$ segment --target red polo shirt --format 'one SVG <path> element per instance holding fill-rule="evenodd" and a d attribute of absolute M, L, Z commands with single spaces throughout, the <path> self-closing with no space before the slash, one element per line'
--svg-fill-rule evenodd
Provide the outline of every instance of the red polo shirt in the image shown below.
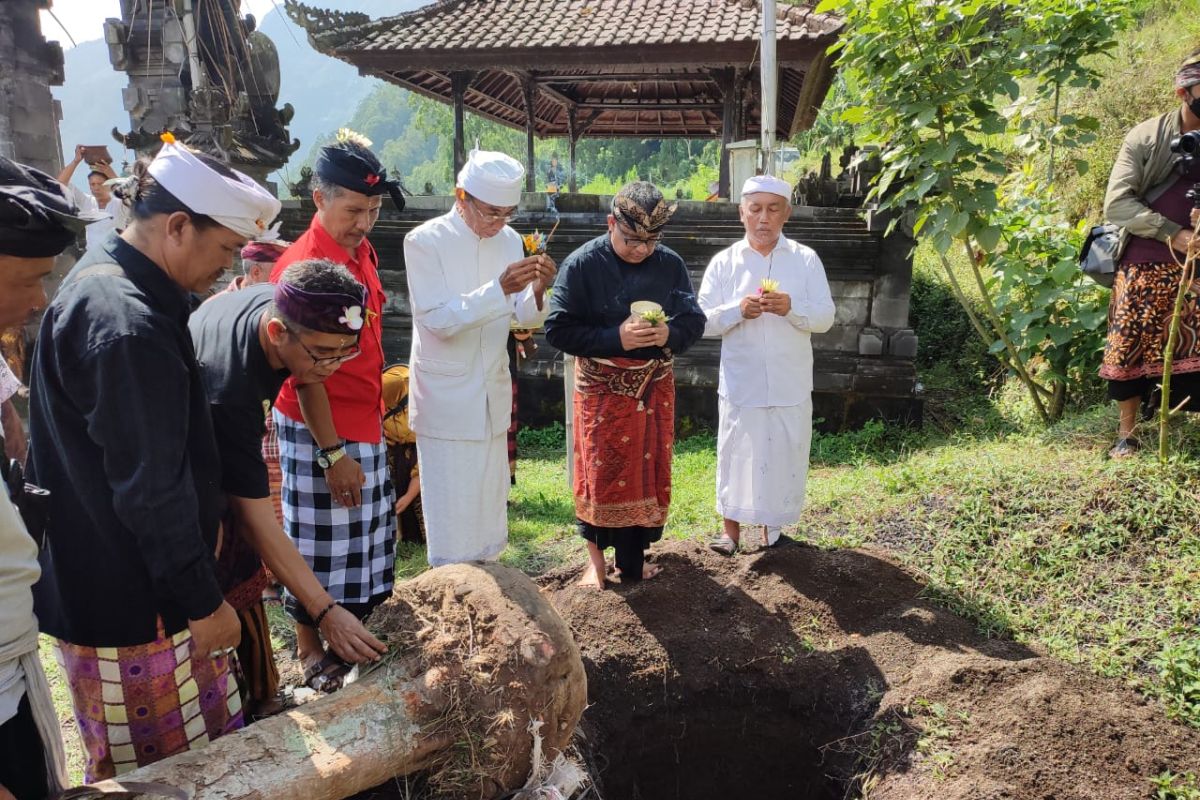
<path fill-rule="evenodd" d="M 324 383 L 330 402 L 335 428 L 339 437 L 348 441 L 378 444 L 382 438 L 382 371 L 384 360 L 382 341 L 382 313 L 385 296 L 377 270 L 378 259 L 374 248 L 365 238 L 352 257 L 326 232 L 315 215 L 308 230 L 280 256 L 271 273 L 271 282 L 277 282 L 284 269 L 292 263 L 311 258 L 323 258 L 345 266 L 367 290 L 367 319 L 360 337 L 361 355 L 344 363 Z M 303 422 L 293 378 L 288 378 L 280 392 L 274 405 L 281 413 L 298 422 Z"/>

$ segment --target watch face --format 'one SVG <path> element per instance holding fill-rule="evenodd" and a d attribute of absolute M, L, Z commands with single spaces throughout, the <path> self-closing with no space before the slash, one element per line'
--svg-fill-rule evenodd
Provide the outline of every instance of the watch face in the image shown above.
<path fill-rule="evenodd" d="M 323 469 L 328 469 L 331 465 L 330 459 L 325 454 L 321 454 L 317 456 L 316 460 L 319 466 Z"/>

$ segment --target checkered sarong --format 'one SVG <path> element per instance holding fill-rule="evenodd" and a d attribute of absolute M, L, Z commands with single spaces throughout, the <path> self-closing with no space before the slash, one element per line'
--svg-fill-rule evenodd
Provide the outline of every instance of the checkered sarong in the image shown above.
<path fill-rule="evenodd" d="M 347 456 L 358 461 L 364 470 L 366 481 L 362 489 L 362 505 L 350 510 L 334 503 L 322 471 L 316 462 L 316 446 L 307 428 L 275 410 L 273 414 L 277 433 L 283 482 L 282 497 L 284 528 L 321 583 L 335 600 L 347 604 L 366 603 L 382 595 L 390 594 L 393 585 L 395 528 L 394 497 L 388 474 L 386 444 L 346 442 Z"/>

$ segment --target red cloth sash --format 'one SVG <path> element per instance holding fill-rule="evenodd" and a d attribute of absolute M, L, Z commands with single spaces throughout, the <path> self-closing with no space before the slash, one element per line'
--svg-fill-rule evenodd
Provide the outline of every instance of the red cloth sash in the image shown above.
<path fill-rule="evenodd" d="M 671 360 L 599 359 L 576 358 L 576 391 L 574 399 L 574 492 L 577 518 L 598 527 L 658 527 L 665 524 L 670 504 L 675 392 Z"/>

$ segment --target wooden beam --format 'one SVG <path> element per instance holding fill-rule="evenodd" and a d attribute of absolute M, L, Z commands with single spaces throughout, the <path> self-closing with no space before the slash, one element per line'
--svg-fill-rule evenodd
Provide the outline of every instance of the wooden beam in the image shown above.
<path fill-rule="evenodd" d="M 450 74 L 453 107 L 454 111 L 453 176 L 457 176 L 466 162 L 465 129 L 465 94 L 475 74 L 465 71 L 455 71 Z"/>
<path fill-rule="evenodd" d="M 579 75 L 561 74 L 534 74 L 534 78 L 539 84 L 568 83 L 608 82 L 629 83 L 656 82 L 710 82 L 710 77 L 706 72 L 698 71 L 689 73 L 684 72 L 672 73 L 639 72 L 584 74 Z"/>
<path fill-rule="evenodd" d="M 534 136 L 535 138 L 536 113 L 535 106 L 538 88 L 537 84 L 527 76 L 521 78 L 521 84 L 526 111 L 526 192 L 533 193 L 536 189 L 536 168 Z"/>
<path fill-rule="evenodd" d="M 750 63 L 755 59 L 758 48 L 757 38 L 742 41 L 706 44 L 678 43 L 649 46 L 640 44 L 599 47 L 562 46 L 490 50 L 442 48 L 434 49 L 358 50 L 345 48 L 334 51 L 332 55 L 357 67 L 395 71 L 408 70 L 493 70 L 514 69 L 536 70 L 550 64 L 559 69 L 595 70 L 598 65 L 633 73 L 642 68 L 675 69 L 725 68 Z M 781 66 L 795 66 L 802 69 L 818 52 L 822 52 L 836 41 L 836 34 L 800 40 L 779 40 L 778 57 Z"/>
<path fill-rule="evenodd" d="M 575 193 L 577 189 L 576 173 L 577 167 L 576 146 L 581 134 L 578 133 L 578 108 L 571 107 L 567 109 L 568 120 L 569 174 L 568 188 L 570 193 Z"/>
<path fill-rule="evenodd" d="M 731 198 L 731 167 L 728 146 L 734 139 L 737 110 L 737 104 L 740 100 L 735 91 L 736 82 L 734 68 L 714 70 L 711 75 L 722 91 L 724 100 L 722 114 L 721 145 L 718 190 L 719 197 L 727 199 Z"/>
<path fill-rule="evenodd" d="M 734 92 L 736 104 L 735 109 L 735 117 L 734 134 L 736 141 L 746 138 L 745 99 L 749 76 L 749 71 L 742 66 L 735 69 Z"/>
<path fill-rule="evenodd" d="M 718 111 L 723 110 L 725 104 L 716 102 L 691 102 L 685 101 L 669 103 L 661 102 L 624 102 L 614 101 L 588 102 L 578 102 L 579 109 L 588 109 L 624 111 L 688 111 L 692 110 L 701 111 L 705 110 Z"/>

